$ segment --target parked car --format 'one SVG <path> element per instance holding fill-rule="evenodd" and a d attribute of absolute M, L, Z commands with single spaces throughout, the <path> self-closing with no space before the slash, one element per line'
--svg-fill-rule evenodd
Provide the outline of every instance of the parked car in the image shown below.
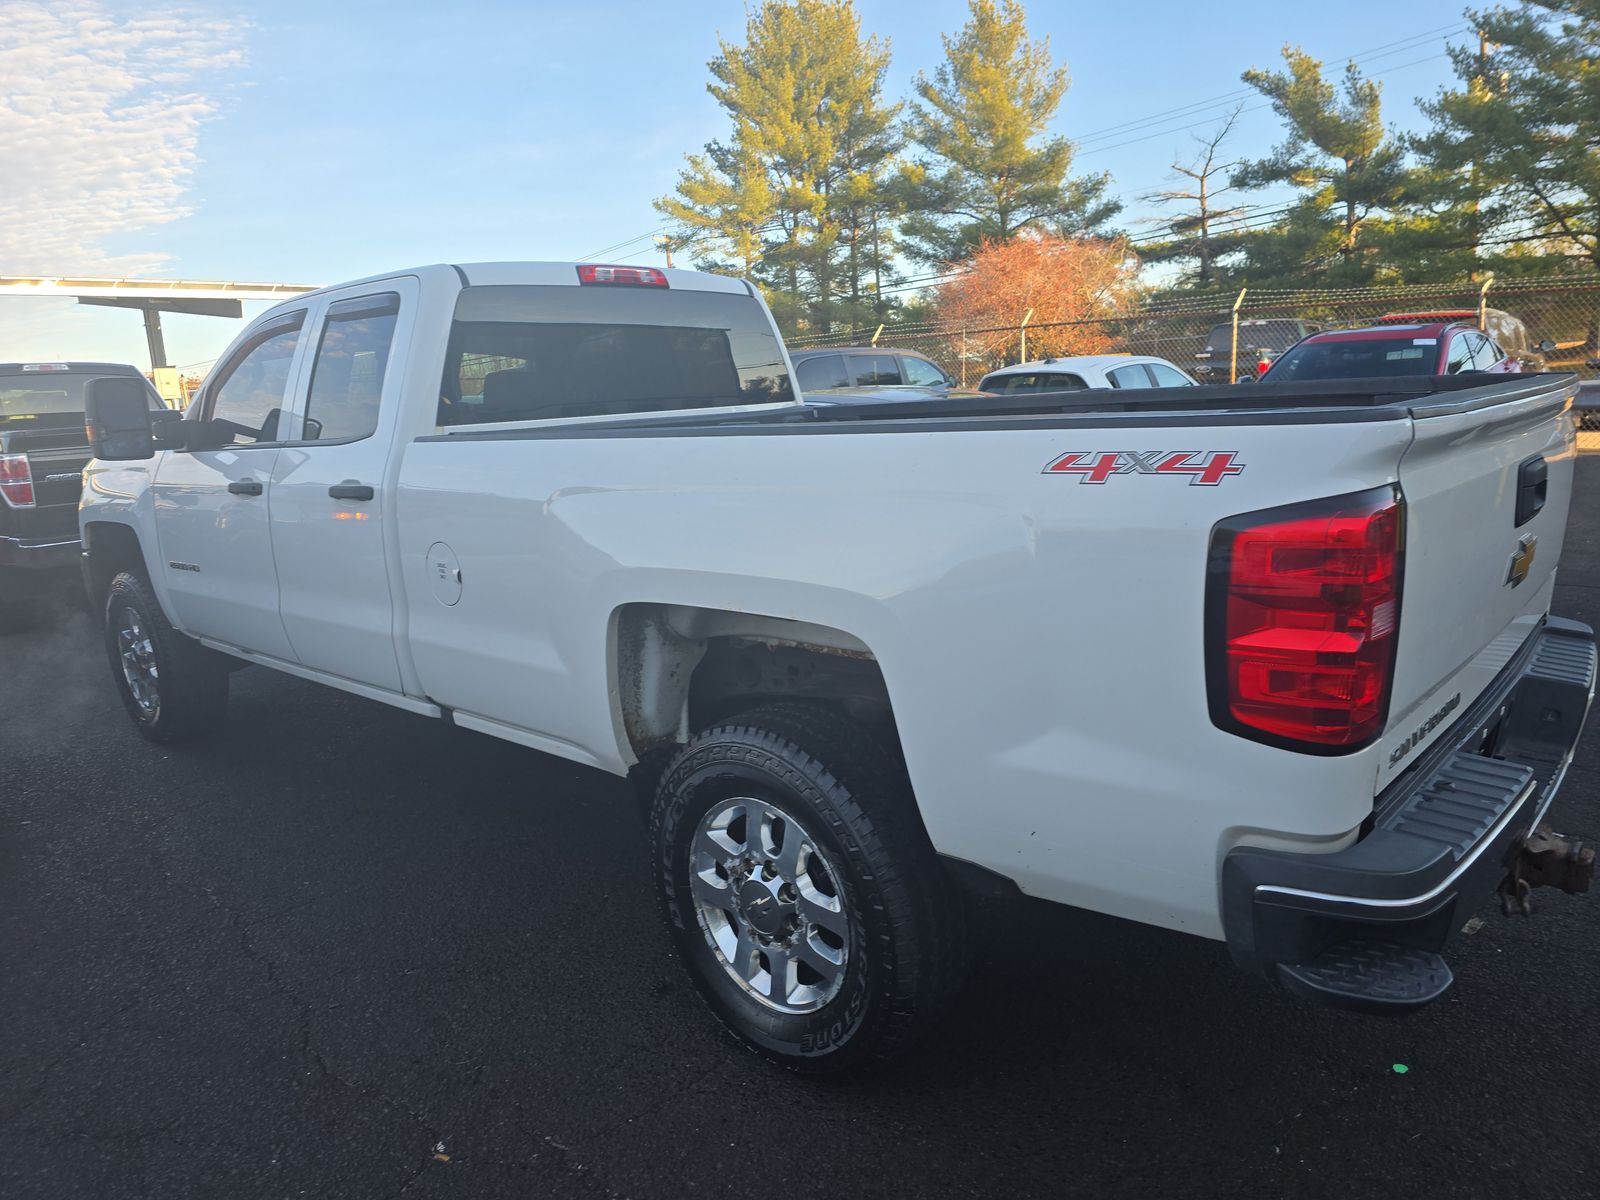
<path fill-rule="evenodd" d="M 1244 320 L 1238 322 L 1237 371 L 1239 380 L 1255 379 L 1266 370 L 1277 356 L 1318 328 L 1298 319 L 1265 318 Z M 1233 326 L 1230 321 L 1213 326 L 1197 355 L 1192 371 L 1195 377 L 1203 383 L 1230 383 L 1230 365 L 1234 363 Z"/>
<path fill-rule="evenodd" d="M 1263 377 L 1263 382 L 1281 382 L 1402 376 L 1521 373 L 1522 365 L 1473 325 L 1453 322 L 1432 322 L 1421 324 L 1396 324 L 1322 332 L 1309 336 L 1280 356 Z"/>
<path fill-rule="evenodd" d="M 1194 386 L 1195 380 L 1166 360 L 1156 357 L 1132 355 L 1097 355 L 1054 358 L 1000 368 L 985 375 L 979 383 L 979 390 L 1007 396 L 1096 388 L 1156 388 Z"/>
<path fill-rule="evenodd" d="M 1481 330 L 1509 357 L 1516 359 L 1524 371 L 1535 372 L 1547 370 L 1546 356 L 1558 350 L 1556 343 L 1548 339 L 1535 343 L 1531 341 L 1525 322 L 1502 310 L 1489 308 L 1484 310 Z M 1386 314 L 1378 319 L 1380 325 L 1445 323 L 1479 326 L 1479 312 L 1474 309 L 1448 309 Z"/>
<path fill-rule="evenodd" d="M 79 518 L 115 688 L 138 732 L 155 744 L 202 736 L 225 719 L 230 666 L 252 662 L 637 780 L 650 797 L 650 870 L 685 969 L 723 1022 L 750 1046 L 798 1071 L 844 1070 L 904 1051 L 955 997 L 964 965 L 962 890 L 1058 901 L 1225 942 L 1236 963 L 1329 1006 L 1398 1012 L 1434 1001 L 1453 981 L 1440 951 L 1499 880 L 1585 889 L 1593 863 L 1551 834 L 1538 861 L 1523 846 L 1552 803 L 1583 724 L 1596 673 L 1593 631 L 1548 613 L 1575 472 L 1570 377 L 1191 389 L 1154 392 L 1135 414 L 1109 389 L 1063 413 L 1050 395 L 882 406 L 807 406 L 795 396 L 783 346 L 758 291 L 722 275 L 591 264 L 425 266 L 295 297 L 258 316 L 220 360 L 182 421 L 156 429 L 134 380 L 96 379 L 89 400 L 96 449 Z M 618 841 L 617 877 L 561 880 L 560 903 L 603 905 L 633 867 L 621 812 L 595 807 L 596 836 Z M 598 976 L 634 973 L 610 945 L 554 941 L 544 952 L 592 955 Z M 514 915 L 532 927 L 562 920 L 560 907 Z"/>
<path fill-rule="evenodd" d="M 22 627 L 32 619 L 37 603 L 53 582 L 74 577 L 80 553 L 77 516 L 82 470 L 90 458 L 89 441 L 84 429 L 84 386 L 89 380 L 124 375 L 136 379 L 147 390 L 152 410 L 161 408 L 159 397 L 135 367 L 122 363 L 0 363 L 0 632 Z"/>
<path fill-rule="evenodd" d="M 955 381 L 931 359 L 917 352 L 872 346 L 818 348 L 790 351 L 797 389 L 805 395 L 817 391 L 856 387 L 879 388 L 905 386 L 943 393 L 956 386 Z"/>

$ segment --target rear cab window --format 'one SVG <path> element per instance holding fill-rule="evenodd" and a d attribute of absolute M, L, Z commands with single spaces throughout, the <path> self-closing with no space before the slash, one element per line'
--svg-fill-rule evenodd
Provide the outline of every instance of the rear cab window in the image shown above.
<path fill-rule="evenodd" d="M 458 297 L 441 386 L 438 423 L 443 426 L 636 414 L 793 402 L 794 394 L 779 342 L 763 307 L 750 295 L 677 289 L 543 285 L 479 285 L 466 287 Z"/>
<path fill-rule="evenodd" d="M 6 371 L 0 374 L 0 424 L 72 425 L 82 422 L 85 387 L 90 380 L 108 377 L 108 373 L 80 368 Z M 160 410 L 165 407 L 153 387 L 145 381 L 151 410 Z"/>

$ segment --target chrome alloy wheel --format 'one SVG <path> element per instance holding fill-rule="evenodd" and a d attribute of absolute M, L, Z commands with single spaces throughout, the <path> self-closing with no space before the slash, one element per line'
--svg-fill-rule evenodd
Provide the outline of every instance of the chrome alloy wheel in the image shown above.
<path fill-rule="evenodd" d="M 139 614 L 132 607 L 123 607 L 117 619 L 117 642 L 121 668 L 131 694 L 142 716 L 152 720 L 160 710 L 159 669 L 153 645 L 147 633 L 143 629 Z"/>
<path fill-rule="evenodd" d="M 690 882 L 699 925 L 713 953 L 733 980 L 763 1005 L 786 1014 L 810 1013 L 828 1003 L 841 989 L 849 960 L 850 934 L 840 878 L 813 837 L 791 815 L 773 803 L 743 795 L 718 802 L 699 821 L 691 847 Z"/>

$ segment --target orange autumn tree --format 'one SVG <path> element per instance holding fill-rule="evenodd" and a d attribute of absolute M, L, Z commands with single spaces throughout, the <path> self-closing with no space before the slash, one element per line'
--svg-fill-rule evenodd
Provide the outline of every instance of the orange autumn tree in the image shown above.
<path fill-rule="evenodd" d="M 1029 358 L 1102 353 L 1119 348 L 1104 322 L 1132 312 L 1137 296 L 1137 260 L 1124 240 L 1070 239 L 1047 233 L 1024 232 L 1006 241 L 985 241 L 960 275 L 939 288 L 937 306 L 941 324 L 966 330 L 970 348 L 1013 360 L 1019 351 L 1018 327 L 1031 308 L 1027 340 Z"/>

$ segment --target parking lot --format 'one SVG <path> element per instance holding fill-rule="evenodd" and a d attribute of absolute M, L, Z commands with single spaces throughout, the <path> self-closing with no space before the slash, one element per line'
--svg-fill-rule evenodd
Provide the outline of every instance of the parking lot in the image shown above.
<path fill-rule="evenodd" d="M 868 1081 L 823 1084 L 787 1076 L 745 1053 L 714 1022 L 673 960 L 647 879 L 645 834 L 628 789 L 604 774 L 259 669 L 235 675 L 230 726 L 217 741 L 169 751 L 144 744 L 121 712 L 89 619 L 78 613 L 39 633 L 0 640 L 7 713 L 0 721 L 0 1192 L 8 1197 L 521 1196 L 1593 1195 L 1600 1091 L 1592 1054 L 1600 979 L 1600 901 L 1545 893 L 1532 920 L 1502 920 L 1490 898 L 1450 956 L 1459 983 L 1444 1001 L 1410 1020 L 1384 1021 L 1317 1010 L 1231 968 L 1220 945 L 1037 903 L 984 911 L 977 969 L 957 1013 L 905 1063 Z M 1555 606 L 1561 615 L 1600 622 L 1600 454 L 1583 457 Z M 1600 722 L 1592 723 L 1552 818 L 1566 833 L 1600 839 Z"/>

